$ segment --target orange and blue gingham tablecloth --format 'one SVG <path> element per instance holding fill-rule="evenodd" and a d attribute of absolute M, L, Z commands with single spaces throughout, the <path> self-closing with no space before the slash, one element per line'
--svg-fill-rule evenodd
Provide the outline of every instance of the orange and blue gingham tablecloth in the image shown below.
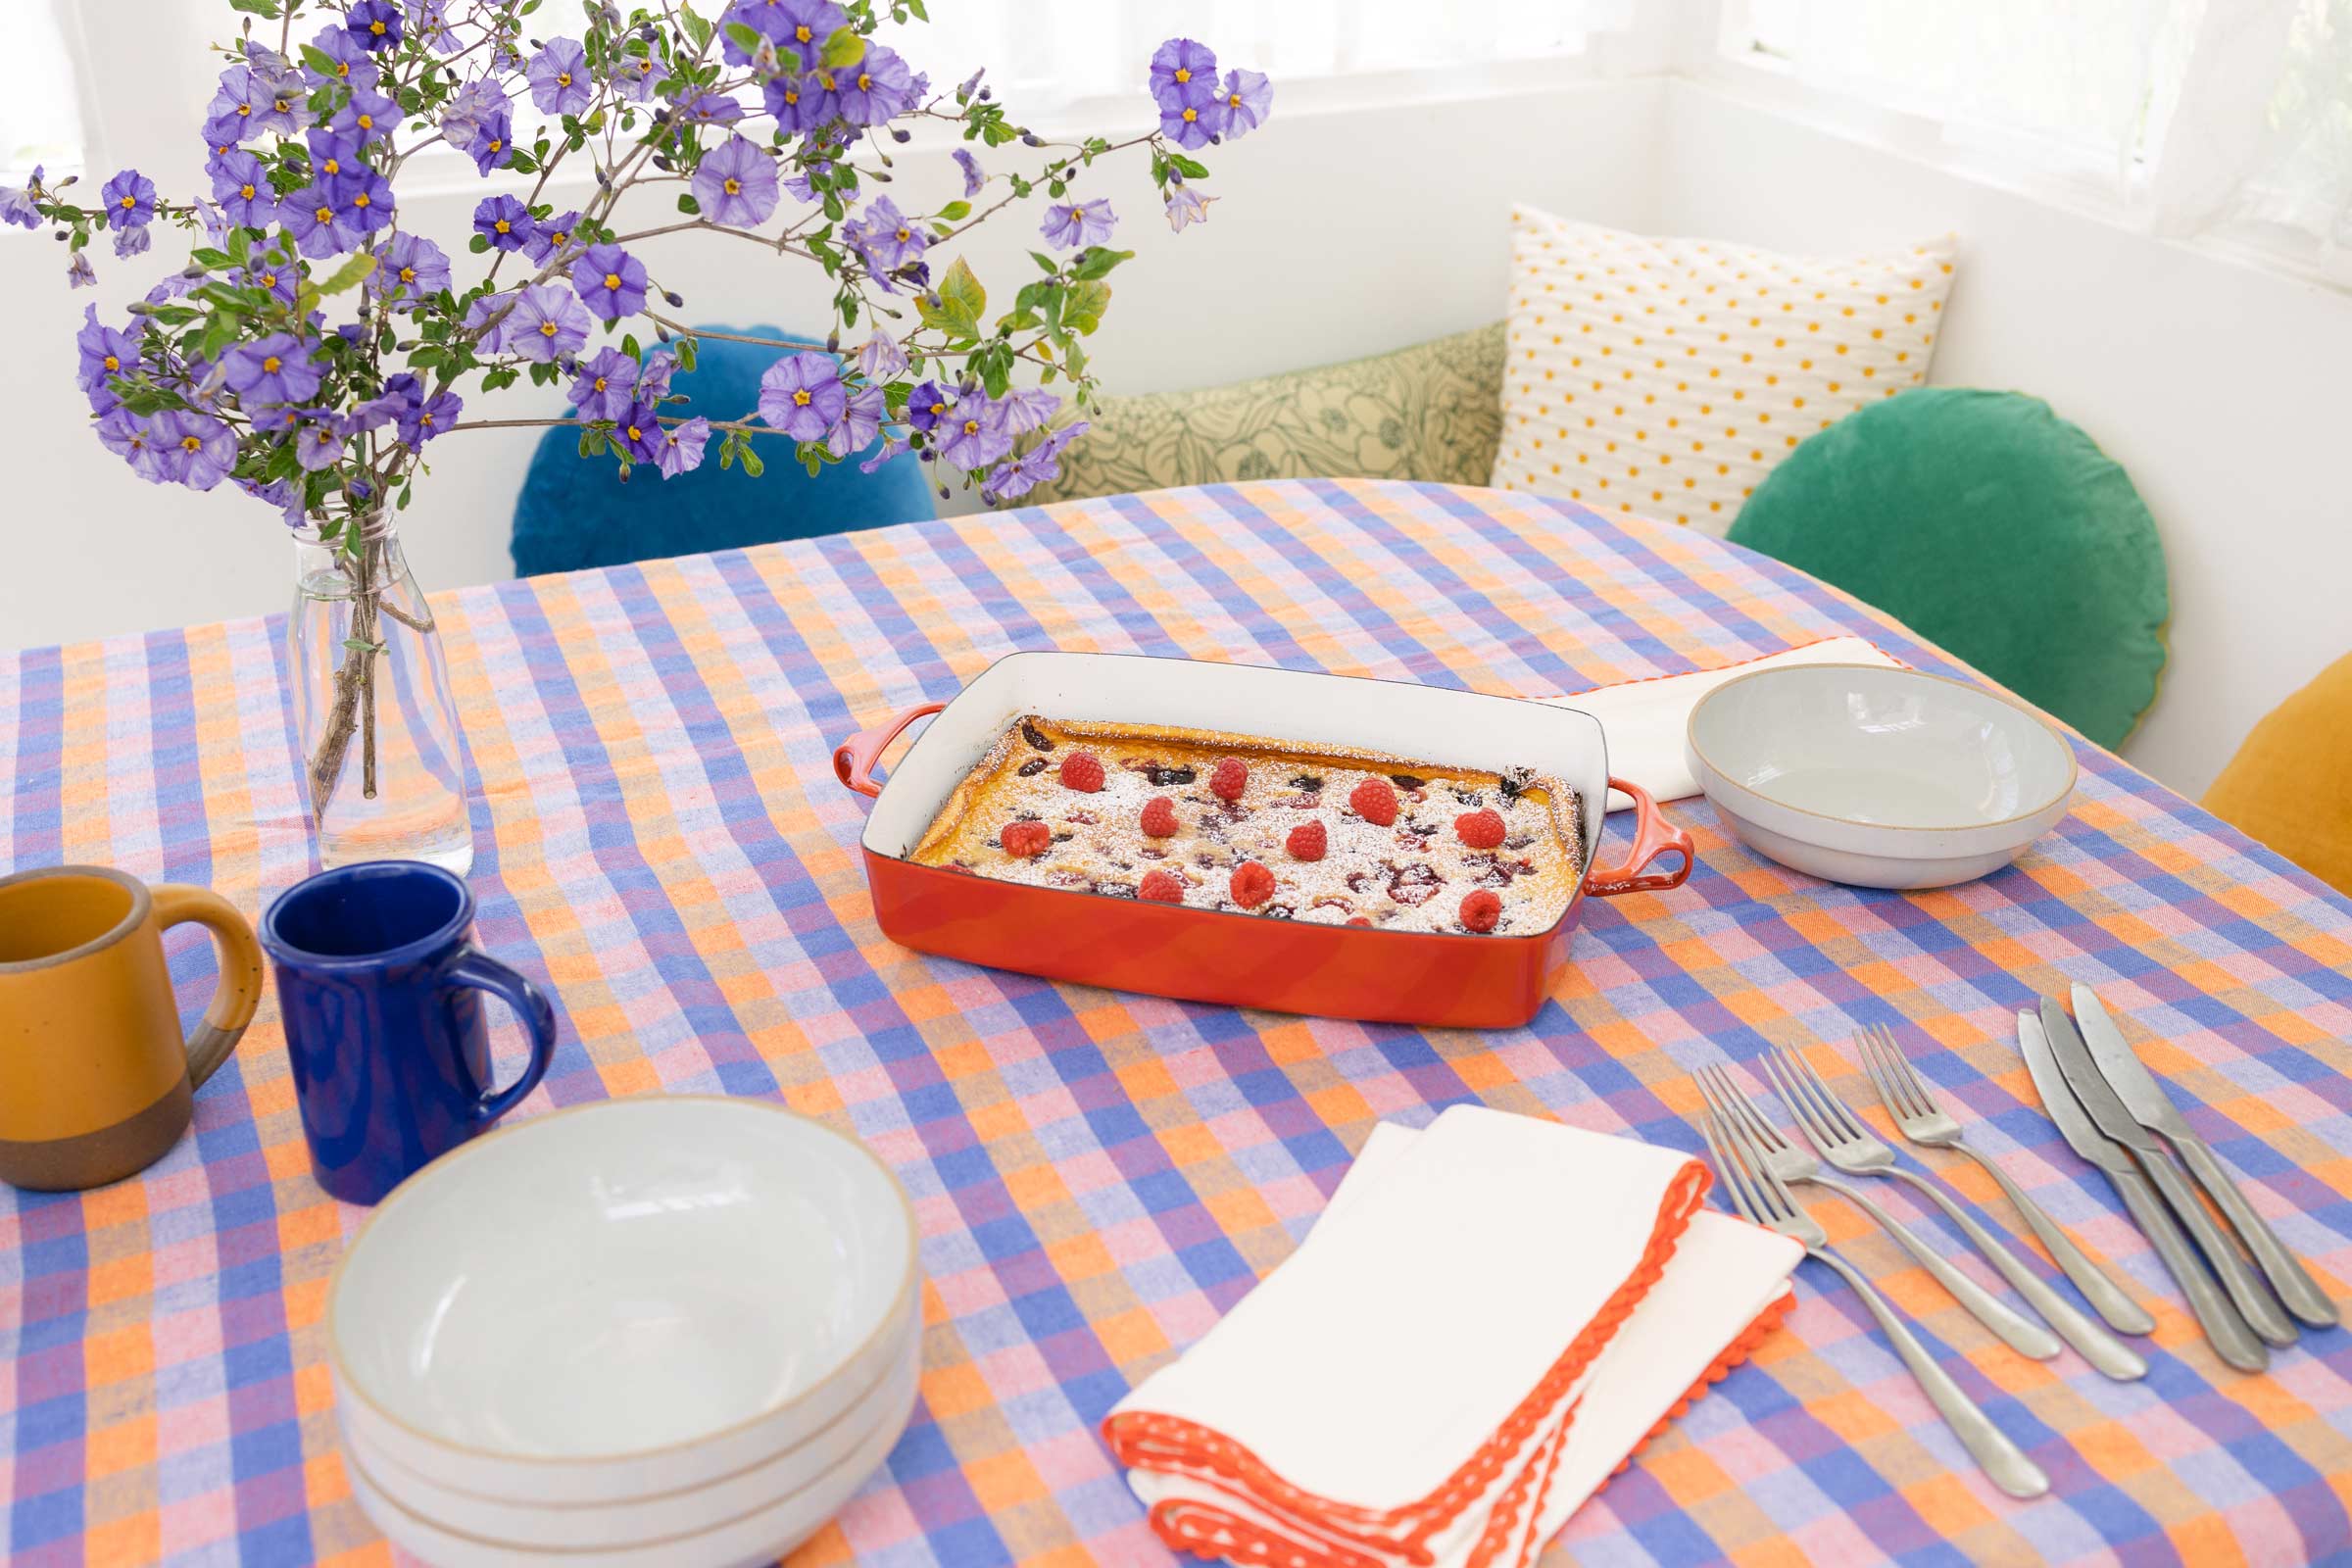
<path fill-rule="evenodd" d="M 710 1091 L 777 1098 L 866 1139 L 906 1183 L 923 1229 L 925 1370 L 915 1421 L 880 1474 L 800 1559 L 900 1565 L 1169 1561 L 1096 1437 L 1097 1422 L 1132 1384 L 1199 1336 L 1299 1241 L 1376 1119 L 1417 1122 L 1463 1099 L 1695 1150 L 1693 1065 L 1788 1042 L 1826 1069 L 1858 1024 L 1888 1022 L 1983 1148 L 2133 1282 L 2161 1319 L 2144 1383 L 2110 1384 L 2074 1355 L 2033 1364 L 1999 1347 L 1886 1242 L 1832 1200 L 1815 1209 L 2056 1483 L 2046 1500 L 2008 1502 L 1980 1480 L 1846 1290 L 1808 1266 L 1788 1324 L 1574 1518 L 1552 1561 L 2282 1562 L 2352 1554 L 2352 1333 L 2315 1333 L 2256 1378 L 2223 1369 L 2111 1193 L 2044 1121 L 2010 1039 L 2013 1010 L 2074 979 L 2095 983 L 2276 1227 L 2339 1298 L 2352 1298 L 2351 906 L 2184 801 L 2086 743 L 2074 809 L 2020 865 L 1975 884 L 1912 897 L 1825 886 L 1743 852 L 1695 799 L 1669 808 L 1697 837 L 1699 866 L 1682 889 L 1592 903 L 1552 998 L 1528 1029 L 1455 1033 L 1260 1014 L 1049 983 L 913 955 L 877 933 L 856 852 L 865 806 L 835 782 L 830 747 L 862 722 L 957 688 L 1004 652 L 1044 647 L 1186 654 L 1535 695 L 1726 663 L 1832 633 L 1860 630 L 1922 668 L 1950 662 L 1799 573 L 1702 537 L 1509 493 L 1303 480 L 1120 497 L 466 590 L 437 600 L 470 750 L 480 940 L 561 997 L 563 1045 L 523 1113 L 612 1096 Z M 82 1196 L 0 1195 L 0 1499 L 12 1564 L 386 1562 L 338 1463 L 320 1324 L 327 1274 L 365 1212 L 326 1200 L 310 1176 L 273 1002 L 197 1102 L 195 1133 L 143 1177 Z M 87 860 L 217 887 L 250 912 L 308 870 L 273 621 L 248 620 L 0 658 L 0 866 Z M 1928 1161 L 2006 1231 L 2020 1228 L 1979 1171 L 1939 1154 Z M 191 1008 L 211 982 L 202 943 L 176 936 L 174 972 Z M 1898 1192 L 1891 1201 L 1956 1252 L 1959 1236 Z"/>

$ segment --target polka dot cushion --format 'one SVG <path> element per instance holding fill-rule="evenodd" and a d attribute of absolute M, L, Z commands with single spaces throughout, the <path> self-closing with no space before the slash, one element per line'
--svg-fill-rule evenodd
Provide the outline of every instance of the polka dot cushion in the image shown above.
<path fill-rule="evenodd" d="M 1847 413 L 1925 381 L 1952 273 L 1950 238 L 1893 253 L 1845 257 L 1796 257 L 1701 240 L 1647 238 L 1555 217 L 1515 207 L 1501 432 L 1493 484 L 1566 498 L 1724 534 L 1746 497 L 1784 456 Z"/>

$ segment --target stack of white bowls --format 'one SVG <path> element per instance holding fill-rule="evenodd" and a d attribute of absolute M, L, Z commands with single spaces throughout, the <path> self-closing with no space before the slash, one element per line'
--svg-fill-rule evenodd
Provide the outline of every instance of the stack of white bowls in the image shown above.
<path fill-rule="evenodd" d="M 329 1288 L 327 1329 L 346 1469 L 366 1513 L 394 1544 L 442 1568 L 710 1568 L 773 1561 L 822 1527 L 878 1468 L 907 1424 L 917 1390 L 921 1321 L 914 1220 L 902 1187 L 863 1145 L 771 1102 L 676 1096 L 611 1102 L 537 1118 L 473 1142 L 418 1172 L 388 1198 L 350 1248 Z"/>

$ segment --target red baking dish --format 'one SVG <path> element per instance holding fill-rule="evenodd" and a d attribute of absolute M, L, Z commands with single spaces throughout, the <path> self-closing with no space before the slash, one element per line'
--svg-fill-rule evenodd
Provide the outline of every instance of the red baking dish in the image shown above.
<path fill-rule="evenodd" d="M 1601 725 L 1587 713 L 1548 705 L 1404 683 L 1256 666 L 1125 655 L 1027 652 L 1004 656 L 948 704 L 922 704 L 849 738 L 834 753 L 842 783 L 875 800 L 860 845 L 879 922 L 889 937 L 914 950 L 1047 977 L 1204 1002 L 1349 1018 L 1453 1026 L 1515 1027 L 1534 1017 L 1565 960 L 1585 897 L 1677 887 L 1690 873 L 1693 844 L 1640 787 L 1609 777 Z M 1015 716 L 1025 714 L 1250 733 L 1283 741 L 1364 748 L 1402 758 L 1498 770 L 1523 765 L 1571 784 L 1582 798 L 1585 874 L 1557 923 L 1545 931 L 1510 936 L 1418 933 L 1294 921 L 1007 882 L 918 864 L 906 858 L 956 785 Z M 1634 843 L 1621 864 L 1597 866 L 1605 790 L 1613 787 L 1634 801 Z M 936 715 L 882 782 L 874 774 L 883 752 L 922 716 Z M 1668 854 L 1680 857 L 1673 870 L 1649 869 Z"/>

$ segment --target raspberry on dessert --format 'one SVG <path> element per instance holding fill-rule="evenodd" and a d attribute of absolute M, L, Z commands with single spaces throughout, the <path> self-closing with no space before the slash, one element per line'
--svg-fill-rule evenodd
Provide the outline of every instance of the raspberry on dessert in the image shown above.
<path fill-rule="evenodd" d="M 1072 753 L 1062 760 L 1059 770 L 1060 781 L 1065 788 L 1084 793 L 1098 792 L 1103 787 L 1105 776 L 1102 764 L 1093 754 L 1081 751 Z"/>
<path fill-rule="evenodd" d="M 1176 835 L 1179 826 L 1173 801 L 1166 797 L 1154 797 L 1145 804 L 1140 816 L 1140 827 L 1148 837 L 1166 838 Z"/>
<path fill-rule="evenodd" d="M 1328 838 L 1325 824 L 1319 819 L 1305 822 L 1292 829 L 1286 837 L 1286 850 L 1292 858 L 1302 861 L 1320 861 L 1326 855 Z"/>
<path fill-rule="evenodd" d="M 1350 918 L 1345 922 L 1348 926 L 1356 927 L 1369 927 L 1372 923 L 1367 917 L 1359 915 Z"/>
<path fill-rule="evenodd" d="M 1469 931 L 1482 933 L 1494 930 L 1499 919 L 1502 908 L 1501 899 L 1492 890 L 1480 889 L 1467 894 L 1460 903 L 1459 915 L 1462 923 Z"/>
<path fill-rule="evenodd" d="M 1142 900 L 1181 905 L 1184 899 L 1184 886 L 1176 876 L 1164 869 L 1155 868 L 1146 873 L 1142 880 L 1138 895 Z"/>
<path fill-rule="evenodd" d="M 1267 902 L 1275 891 L 1275 877 L 1269 868 L 1256 860 L 1246 860 L 1236 867 L 1231 877 L 1230 892 L 1235 903 L 1245 908 L 1254 908 Z"/>
<path fill-rule="evenodd" d="M 1479 850 L 1494 849 L 1502 843 L 1506 833 L 1506 826 L 1502 817 L 1493 809 L 1487 808 L 1458 815 L 1454 822 L 1455 833 L 1465 846 Z"/>
<path fill-rule="evenodd" d="M 1052 831 L 1044 821 L 1015 821 L 1004 825 L 1000 834 L 1000 844 L 1005 853 L 1016 858 L 1028 858 L 1043 855 L 1052 843 Z"/>
<path fill-rule="evenodd" d="M 1217 760 L 1206 783 L 1210 792 L 1228 803 L 1238 801 L 1244 792 L 1248 778 L 1248 767 L 1239 758 L 1227 757 Z"/>
<path fill-rule="evenodd" d="M 1348 798 L 1348 804 L 1364 820 L 1376 826 L 1394 825 L 1398 813 L 1398 800 L 1395 787 L 1385 779 L 1367 778 L 1355 786 Z"/>

